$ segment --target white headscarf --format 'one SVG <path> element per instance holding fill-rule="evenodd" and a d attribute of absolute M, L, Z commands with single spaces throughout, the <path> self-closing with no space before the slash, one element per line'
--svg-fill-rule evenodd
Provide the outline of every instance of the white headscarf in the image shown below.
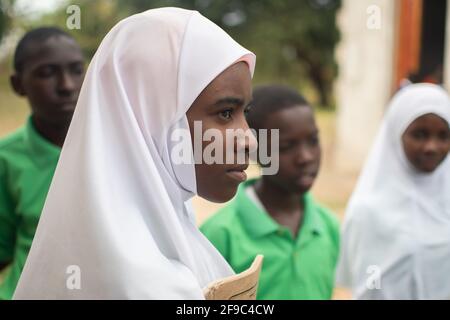
<path fill-rule="evenodd" d="M 433 173 L 419 173 L 408 161 L 402 145 L 402 135 L 410 124 L 420 116 L 431 113 L 435 114 L 450 123 L 450 99 L 445 90 L 436 85 L 426 84 L 414 84 L 401 89 L 392 100 L 351 199 L 346 213 L 342 236 L 341 255 L 337 273 L 337 284 L 351 288 L 355 298 L 366 299 L 427 299 L 432 298 L 443 299 L 450 298 L 450 160 L 449 156 Z"/>
<path fill-rule="evenodd" d="M 14 296 L 18 299 L 203 299 L 202 288 L 212 281 L 233 274 L 232 269 L 194 224 L 187 201 L 196 193 L 195 165 L 176 165 L 169 156 L 174 144 L 170 141 L 171 132 L 177 128 L 189 129 L 186 113 L 196 98 L 213 79 L 237 61 L 247 61 L 252 75 L 256 57 L 238 44 L 221 29 L 197 12 L 174 8 L 159 8 L 134 15 L 118 23 L 104 38 L 88 69 L 76 109 L 47 198 L 31 250 Z M 81 288 L 77 290 L 76 273 L 80 271 Z"/>

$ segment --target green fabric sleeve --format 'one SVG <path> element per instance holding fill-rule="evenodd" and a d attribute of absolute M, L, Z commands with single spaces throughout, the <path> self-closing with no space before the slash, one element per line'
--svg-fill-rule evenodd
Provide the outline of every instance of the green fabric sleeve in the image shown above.
<path fill-rule="evenodd" d="M 11 198 L 7 188 L 6 173 L 4 163 L 2 163 L 2 159 L 0 159 L 0 262 L 9 262 L 13 259 L 15 243 L 17 228 L 16 220 L 14 212 Z"/>
<path fill-rule="evenodd" d="M 207 222 L 200 227 L 200 229 L 202 232 L 216 248 L 229 263 L 230 259 L 230 254 L 229 250 L 230 248 L 229 243 L 230 237 L 228 231 L 224 228 L 220 226 L 215 225 L 212 220 Z"/>

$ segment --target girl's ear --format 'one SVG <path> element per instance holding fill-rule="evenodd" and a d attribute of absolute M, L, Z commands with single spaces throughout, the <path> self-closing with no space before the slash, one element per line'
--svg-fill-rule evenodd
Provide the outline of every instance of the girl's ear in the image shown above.
<path fill-rule="evenodd" d="M 13 87 L 14 92 L 20 96 L 26 96 L 26 93 L 23 87 L 22 83 L 22 79 L 20 75 L 18 74 L 14 74 L 10 76 L 10 82 L 12 89 Z"/>

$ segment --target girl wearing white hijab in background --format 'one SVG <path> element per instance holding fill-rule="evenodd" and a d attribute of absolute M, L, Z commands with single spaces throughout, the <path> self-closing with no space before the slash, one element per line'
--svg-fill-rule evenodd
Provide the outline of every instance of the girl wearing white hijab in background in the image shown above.
<path fill-rule="evenodd" d="M 195 194 L 214 201 L 227 201 L 233 196 L 243 175 L 242 166 L 177 164 L 170 155 L 176 144 L 171 139 L 175 129 L 186 129 L 192 133 L 192 121 L 199 120 L 207 127 L 248 129 L 243 110 L 251 98 L 251 76 L 254 70 L 255 56 L 235 42 L 221 29 L 197 12 L 174 8 L 160 8 L 134 15 L 118 23 L 103 40 L 88 69 L 76 109 L 26 264 L 14 296 L 21 299 L 204 299 L 202 289 L 210 282 L 234 274 L 228 264 L 195 226 L 188 201 Z M 192 151 L 192 144 L 189 140 L 184 147 Z M 234 103 L 231 107 L 226 101 Z"/>
<path fill-rule="evenodd" d="M 369 156 L 350 201 L 344 222 L 340 258 L 337 273 L 337 286 L 351 288 L 353 297 L 359 299 L 450 299 L 450 161 L 447 155 L 450 148 L 450 99 L 447 93 L 439 86 L 428 84 L 414 84 L 401 89 L 393 98 Z"/>

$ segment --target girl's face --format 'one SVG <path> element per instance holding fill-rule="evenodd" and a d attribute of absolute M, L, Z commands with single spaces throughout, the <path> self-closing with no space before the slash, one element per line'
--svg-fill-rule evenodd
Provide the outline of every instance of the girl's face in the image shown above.
<path fill-rule="evenodd" d="M 450 131 L 448 123 L 445 120 L 434 114 L 426 114 L 414 120 L 408 127 L 402 136 L 403 147 L 407 158 L 412 165 L 419 171 L 429 173 L 434 171 L 446 158 L 450 149 Z"/>
<path fill-rule="evenodd" d="M 222 147 L 224 158 L 226 153 L 225 147 L 227 144 L 226 129 L 236 130 L 240 129 L 245 130 L 249 129 L 245 116 L 252 94 L 251 76 L 248 65 L 244 62 L 239 62 L 229 67 L 213 80 L 200 94 L 187 112 L 193 147 L 201 138 L 202 154 L 206 147 L 215 141 L 203 141 L 203 135 L 207 129 L 215 129 L 221 133 L 223 143 Z M 215 202 L 226 202 L 234 196 L 240 182 L 244 181 L 246 177 L 244 171 L 248 166 L 248 152 L 251 144 L 256 143 L 256 139 L 252 138 L 238 144 L 236 139 L 230 144 L 233 148 L 232 152 L 245 152 L 245 164 L 226 164 L 225 158 L 219 163 L 206 164 L 202 155 L 202 163 L 195 165 L 197 188 L 198 195 L 205 199 Z M 194 122 L 201 123 L 202 127 L 202 138 L 194 135 Z"/>

